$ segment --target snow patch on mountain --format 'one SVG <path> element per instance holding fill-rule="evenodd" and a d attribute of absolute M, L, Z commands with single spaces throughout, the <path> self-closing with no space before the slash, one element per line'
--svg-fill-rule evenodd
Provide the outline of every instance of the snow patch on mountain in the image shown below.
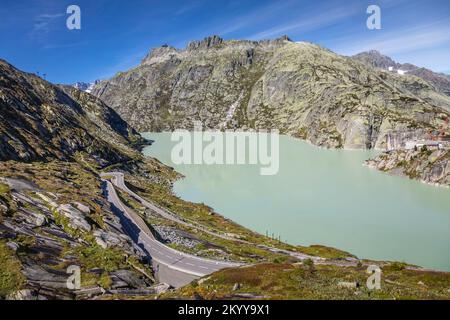
<path fill-rule="evenodd" d="M 72 86 L 79 90 L 89 93 L 91 93 L 95 85 L 99 83 L 100 81 L 101 80 L 97 80 L 91 83 L 79 82 L 76 83 Z"/>

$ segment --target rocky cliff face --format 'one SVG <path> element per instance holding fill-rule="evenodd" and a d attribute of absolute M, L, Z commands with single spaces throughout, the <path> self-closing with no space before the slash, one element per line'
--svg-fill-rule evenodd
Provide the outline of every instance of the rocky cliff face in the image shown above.
<path fill-rule="evenodd" d="M 85 299 L 98 297 L 106 294 L 152 294 L 159 290 L 154 284 L 153 272 L 148 265 L 148 257 L 125 233 L 118 218 L 113 212 L 102 193 L 102 183 L 96 171 L 106 166 L 131 160 L 142 165 L 140 154 L 136 147 L 144 141 L 115 111 L 105 105 L 100 99 L 71 87 L 53 85 L 34 75 L 23 73 L 0 59 L 0 299 Z M 79 267 L 81 272 L 81 290 L 72 290 L 67 287 L 68 276 L 67 268 L 72 265 Z"/>
<path fill-rule="evenodd" d="M 379 51 L 375 50 L 371 50 L 366 52 L 362 52 L 358 54 L 353 56 L 353 59 L 363 62 L 365 64 L 369 65 L 374 68 L 379 68 L 383 69 L 388 70 L 388 68 L 393 67 L 397 69 L 400 69 L 401 65 L 393 60 L 389 57 L 381 54 Z"/>
<path fill-rule="evenodd" d="M 28 161 L 57 159 L 64 160 L 72 159 L 79 153 L 86 153 L 93 157 L 101 166 L 129 159 L 136 152 L 126 145 L 137 143 L 142 140 L 133 129 L 117 115 L 115 111 L 106 106 L 102 101 L 95 97 L 70 87 L 61 87 L 55 86 L 34 75 L 21 72 L 4 61 L 0 61 L 0 160 L 11 160 Z"/>
<path fill-rule="evenodd" d="M 310 43 L 294 43 L 286 37 L 269 41 L 227 41 L 215 36 L 189 44 L 185 51 L 166 46 L 152 50 L 139 66 L 116 76 L 95 86 L 93 93 L 113 108 L 126 120 L 140 131 L 155 131 L 192 128 L 194 119 L 200 121 L 208 128 L 277 129 L 282 133 L 306 139 L 317 145 L 334 148 L 386 148 L 388 135 L 411 130 L 419 132 L 426 132 L 440 128 L 444 118 L 449 115 L 450 98 L 437 92 L 429 83 L 415 76 L 400 76 L 370 67 L 353 59 L 344 57 Z"/>
<path fill-rule="evenodd" d="M 383 154 L 374 159 L 366 161 L 366 165 L 388 173 L 394 175 L 403 176 L 421 181 L 429 184 L 450 187 L 450 154 L 449 150 L 429 150 L 425 148 L 417 150 L 397 150 L 386 153 Z"/>
<path fill-rule="evenodd" d="M 150 294 L 155 292 L 153 273 L 149 266 L 146 254 L 125 233 L 119 219 L 113 212 L 103 196 L 100 179 L 89 170 L 74 162 L 35 163 L 31 164 L 9 161 L 0 163 L 0 298 L 25 300 L 68 299 L 90 299 L 107 294 Z M 81 287 L 75 290 L 67 286 L 69 265 L 80 267 Z"/>

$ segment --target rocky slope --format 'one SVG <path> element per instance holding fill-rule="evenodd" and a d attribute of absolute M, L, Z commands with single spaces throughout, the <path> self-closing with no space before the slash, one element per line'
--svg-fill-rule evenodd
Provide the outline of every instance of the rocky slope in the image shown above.
<path fill-rule="evenodd" d="M 117 217 L 112 211 L 102 192 L 102 184 L 97 171 L 107 165 L 141 160 L 140 152 L 136 147 L 143 143 L 142 138 L 110 108 L 97 98 L 71 87 L 59 87 L 51 84 L 34 75 L 21 72 L 0 59 L 0 299 L 86 299 L 108 294 L 155 294 L 162 288 L 154 285 L 153 271 L 148 266 L 148 257 L 126 235 Z M 69 290 L 66 283 L 69 276 L 67 269 L 71 264 L 81 268 L 81 290 Z"/>
<path fill-rule="evenodd" d="M 366 165 L 388 173 L 394 175 L 402 176 L 421 181 L 429 184 L 450 187 L 450 150 L 434 150 L 434 151 L 424 148 L 417 150 L 397 150 L 386 153 L 384 153 L 376 158 L 366 161 Z"/>
<path fill-rule="evenodd" d="M 370 50 L 372 51 L 363 52 L 351 57 L 375 68 L 379 68 L 389 70 L 389 68 L 393 68 L 393 70 L 401 70 L 406 71 L 409 75 L 413 75 L 418 77 L 426 81 L 432 85 L 438 91 L 450 96 L 450 76 L 445 74 L 439 73 L 434 72 L 428 69 L 419 67 L 409 63 L 401 64 L 397 62 L 375 50 Z"/>
<path fill-rule="evenodd" d="M 69 87 L 60 87 L 53 85 L 34 75 L 21 72 L 3 60 L 0 61 L 0 160 L 9 160 L 30 161 L 55 159 L 64 160 L 72 159 L 81 153 L 85 153 L 91 156 L 101 166 L 130 159 L 135 152 L 128 145 L 141 142 L 141 137 L 111 109 L 100 100 L 88 94 Z"/>
<path fill-rule="evenodd" d="M 411 75 L 400 76 L 371 67 L 354 59 L 341 56 L 318 46 L 308 43 L 294 43 L 286 37 L 269 41 L 227 41 L 214 36 L 190 43 L 186 49 L 180 50 L 167 46 L 153 49 L 138 67 L 118 74 L 114 77 L 95 86 L 93 93 L 117 111 L 123 118 L 140 131 L 157 131 L 181 128 L 192 128 L 194 120 L 200 120 L 207 128 L 278 129 L 283 133 L 308 140 L 317 145 L 334 148 L 386 148 L 389 135 L 400 145 L 404 143 L 403 133 L 410 132 L 411 137 L 422 137 L 426 132 L 439 129 L 450 110 L 450 98 L 438 92 L 428 82 Z"/>
<path fill-rule="evenodd" d="M 292 258 L 287 255 L 256 246 L 285 247 L 289 246 L 250 231 L 220 216 L 206 206 L 183 201 L 170 192 L 172 183 L 179 175 L 154 159 L 144 159 L 138 149 L 144 141 L 111 109 L 94 96 L 69 86 L 55 86 L 33 75 L 24 73 L 2 61 L 0 77 L 1 108 L 0 121 L 1 136 L 0 181 L 0 299 L 62 299 L 129 298 L 138 295 L 152 295 L 168 289 L 167 285 L 154 283 L 159 273 L 153 273 L 148 256 L 125 234 L 120 222 L 105 198 L 99 173 L 108 166 L 126 173 L 130 188 L 142 193 L 163 207 L 168 207 L 184 219 L 195 220 L 200 229 L 176 224 L 141 206 L 123 192 L 119 193 L 124 202 L 144 218 L 154 228 L 155 236 L 178 250 L 211 258 L 253 262 Z M 73 291 L 67 288 L 68 266 L 81 267 L 81 288 Z M 237 236 L 225 239 L 200 230 L 216 229 Z M 253 241 L 244 244 L 237 241 L 241 238 Z M 326 249 L 327 254 L 337 252 L 341 254 L 338 250 Z"/>
<path fill-rule="evenodd" d="M 295 259 L 267 247 L 290 248 L 294 250 L 317 250 L 313 248 L 296 248 L 250 231 L 220 216 L 205 205 L 189 203 L 178 198 L 171 191 L 172 183 L 179 175 L 154 159 L 144 159 L 138 149 L 144 141 L 115 112 L 95 97 L 69 86 L 55 86 L 33 75 L 24 73 L 2 61 L 0 84 L 1 111 L 0 118 L 1 139 L 0 178 L 0 299 L 64 299 L 129 298 L 138 295 L 153 295 L 168 289 L 167 285 L 154 283 L 159 273 L 153 273 L 148 256 L 125 233 L 118 218 L 106 200 L 99 172 L 111 170 L 110 166 L 127 174 L 128 186 L 163 207 L 168 207 L 182 219 L 195 220 L 196 226 L 188 226 L 164 219 L 156 213 L 145 209 L 125 193 L 118 192 L 125 203 L 143 217 L 155 232 L 155 236 L 178 250 L 210 258 L 252 262 Z M 68 266 L 78 266 L 81 270 L 81 288 L 75 291 L 67 288 Z M 329 248 L 318 251 L 341 256 L 342 252 Z M 208 230 L 226 231 L 230 238 L 223 238 Z M 247 239 L 243 244 L 239 239 Z"/>
<path fill-rule="evenodd" d="M 251 290 L 257 293 L 261 283 L 258 274 L 264 269 L 270 272 L 269 282 L 282 277 L 287 269 L 298 268 L 298 259 L 285 253 L 287 250 L 331 264 L 333 279 L 314 276 L 314 263 L 305 265 L 310 276 L 304 292 L 314 291 L 315 297 L 330 296 L 326 284 L 338 279 L 361 278 L 364 271 L 357 266 L 362 262 L 345 252 L 321 246 L 295 247 L 252 232 L 221 216 L 205 205 L 189 203 L 178 198 L 171 191 L 172 182 L 179 177 L 174 171 L 153 159 L 142 159 L 134 145 L 139 146 L 142 142 L 132 129 L 113 111 L 95 97 L 70 87 L 52 85 L 33 75 L 22 73 L 3 61 L 0 65 L 0 126 L 1 130 L 0 187 L 0 299 L 107 299 L 136 297 L 153 299 L 168 287 L 155 284 L 155 277 L 141 248 L 135 245 L 125 233 L 103 194 L 99 172 L 106 165 L 114 164 L 115 169 L 125 172 L 128 186 L 135 192 L 168 209 L 185 221 L 193 221 L 202 227 L 180 225 L 148 211 L 126 194 L 120 193 L 123 202 L 147 220 L 173 248 L 210 257 L 219 255 L 250 262 L 271 262 L 271 268 L 257 263 L 255 273 L 247 274 L 240 269 L 230 269 L 231 279 L 226 275 L 225 287 L 220 281 L 205 288 L 222 289 L 219 295 L 245 299 L 249 297 L 249 284 L 256 284 Z M 405 292 L 395 295 L 398 289 L 392 281 L 392 290 L 382 291 L 383 297 L 435 298 L 448 297 L 448 274 L 437 274 L 415 270 L 421 277 L 413 279 L 415 283 L 399 284 Z M 68 277 L 67 268 L 74 265 L 81 267 L 81 290 L 68 290 L 66 283 Z M 286 291 L 293 287 L 289 281 L 278 284 L 263 284 L 263 288 L 275 288 L 286 293 L 284 297 L 305 297 L 298 292 L 292 295 Z M 207 43 L 195 43 L 190 46 L 193 51 L 221 40 L 212 39 Z M 425 294 L 418 281 L 431 286 L 430 294 Z M 181 294 L 174 292 L 175 296 L 190 297 L 191 288 Z M 281 293 L 268 290 L 268 297 L 278 298 Z M 288 273 L 289 278 L 301 279 L 302 273 Z M 212 236 L 213 232 L 226 232 L 227 238 Z M 333 286 L 333 296 L 341 296 L 341 289 Z M 349 273 L 349 266 L 357 267 L 359 274 Z M 392 278 L 397 281 L 399 276 L 409 276 L 400 271 Z M 263 45 L 277 46 L 281 43 L 274 42 Z M 371 293 L 363 293 L 363 299 Z M 356 296 L 352 291 L 348 296 Z"/>
<path fill-rule="evenodd" d="M 109 294 L 157 293 L 158 287 L 154 287 L 153 271 L 148 267 L 146 255 L 125 233 L 118 218 L 112 211 L 102 195 L 100 180 L 88 170 L 76 163 L 54 161 L 50 163 L 39 163 L 29 164 L 14 162 L 0 162 L 0 257 L 0 298 L 25 300 L 60 299 L 86 299 Z M 81 273 L 81 288 L 77 290 L 68 290 L 67 283 L 69 266 L 79 266 Z"/>

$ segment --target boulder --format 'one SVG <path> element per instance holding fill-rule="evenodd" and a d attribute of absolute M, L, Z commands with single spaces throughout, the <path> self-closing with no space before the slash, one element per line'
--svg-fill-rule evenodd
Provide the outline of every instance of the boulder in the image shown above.
<path fill-rule="evenodd" d="M 355 289 L 359 287 L 359 284 L 356 282 L 344 282 L 342 281 L 338 283 L 338 287 L 340 287 L 350 289 Z"/>
<path fill-rule="evenodd" d="M 83 213 L 69 204 L 64 204 L 66 205 L 60 205 L 57 209 L 58 213 L 62 214 L 63 215 L 69 219 L 69 226 L 74 229 L 80 229 L 86 231 L 91 231 L 91 226 L 87 221 Z"/>
<path fill-rule="evenodd" d="M 117 270 L 110 273 L 112 281 L 113 279 L 113 283 L 112 287 L 115 288 L 125 287 L 134 288 L 142 288 L 146 287 L 146 285 L 145 281 L 134 272 L 129 270 Z"/>
<path fill-rule="evenodd" d="M 76 202 L 74 202 L 74 204 L 78 210 L 82 212 L 84 214 L 90 214 L 91 211 L 89 207 L 80 203 Z"/>
<path fill-rule="evenodd" d="M 28 289 L 22 289 L 24 290 L 19 290 L 11 294 L 6 297 L 6 300 L 38 300 L 38 295 L 36 291 Z"/>
<path fill-rule="evenodd" d="M 40 227 L 46 224 L 47 224 L 48 221 L 45 215 L 40 213 L 37 213 L 33 211 L 29 210 L 23 210 L 26 215 L 25 218 L 26 222 L 27 222 L 37 227 Z"/>
<path fill-rule="evenodd" d="M 95 237 L 97 244 L 98 244 L 104 248 L 106 248 L 116 246 L 121 246 L 121 247 L 125 246 L 127 242 L 127 238 L 122 235 L 116 234 L 117 233 L 102 230 L 98 229 L 100 230 L 95 230 L 93 233 Z"/>
<path fill-rule="evenodd" d="M 160 283 L 160 284 L 154 286 L 155 294 L 159 294 L 158 295 L 166 292 L 171 289 L 171 286 L 168 284 L 164 283 Z"/>
<path fill-rule="evenodd" d="M 17 243 L 13 242 L 8 242 L 7 241 L 6 246 L 9 248 L 14 251 L 17 251 L 19 249 L 19 245 Z"/>

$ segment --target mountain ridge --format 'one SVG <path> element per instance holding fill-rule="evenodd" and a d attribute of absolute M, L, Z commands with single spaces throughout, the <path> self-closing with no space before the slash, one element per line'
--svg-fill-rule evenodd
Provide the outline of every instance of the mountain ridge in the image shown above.
<path fill-rule="evenodd" d="M 346 280 L 350 269 L 355 279 L 366 279 L 364 264 L 374 262 L 360 260 L 343 251 L 321 246 L 294 247 L 250 231 L 224 218 L 205 205 L 185 202 L 174 195 L 171 185 L 179 175 L 156 160 L 141 158 L 137 148 L 144 142 L 133 128 L 97 97 L 69 86 L 53 85 L 34 75 L 21 72 L 6 62 L 0 61 L 0 214 L 0 268 L 1 272 L 0 299 L 118 299 L 192 297 L 217 297 L 245 299 L 251 297 L 236 291 L 235 272 L 240 274 L 239 286 L 250 292 L 260 292 L 260 287 L 277 289 L 264 292 L 264 298 L 306 297 L 304 287 L 286 294 L 293 283 L 283 283 L 273 286 L 275 279 L 285 279 L 288 270 L 288 279 L 308 279 L 307 287 L 317 291 L 312 297 L 342 297 L 342 290 L 335 278 Z M 219 274 L 219 291 L 209 283 L 217 274 L 193 283 L 194 291 L 189 288 L 168 292 L 168 296 L 160 296 L 169 286 L 162 284 L 158 285 L 155 270 L 150 267 L 147 254 L 129 237 L 114 209 L 106 200 L 98 170 L 110 165 L 126 174 L 128 186 L 162 207 L 166 207 L 186 221 L 195 220 L 203 229 L 224 231 L 238 242 L 184 228 L 163 221 L 154 211 L 145 211 L 125 193 L 119 194 L 125 204 L 146 218 L 147 223 L 157 224 L 154 230 L 162 230 L 165 240 L 183 250 L 192 250 L 191 243 L 201 244 L 196 254 L 224 256 L 252 262 L 251 273 L 247 273 L 248 267 L 225 270 L 225 275 Z M 299 51 L 285 47 L 287 39 L 277 43 L 234 43 L 226 67 L 230 77 L 250 81 L 238 87 L 238 101 L 257 99 L 258 95 L 244 91 L 251 88 L 258 92 L 257 83 L 262 79 L 273 82 L 274 90 L 279 86 L 285 96 L 273 97 L 276 93 L 272 89 L 268 92 L 277 103 L 293 97 L 285 87 L 298 76 L 293 65 L 283 65 L 283 57 L 297 55 Z M 445 298 L 448 274 L 417 269 L 395 262 L 381 262 L 385 274 L 403 282 L 402 288 L 389 284 L 380 297 L 360 292 L 358 298 Z M 81 290 L 72 291 L 67 288 L 66 266 L 79 265 L 83 274 Z M 333 265 L 314 265 L 313 260 L 299 261 L 283 254 L 283 250 L 270 251 L 263 249 L 268 247 L 293 250 L 301 255 L 316 256 L 329 260 Z M 203 71 L 211 69 L 207 56 L 204 64 L 189 65 L 187 83 L 196 91 L 196 80 L 206 77 Z M 170 65 L 181 57 L 164 53 L 148 58 L 150 68 L 161 63 Z M 329 66 L 314 62 L 315 75 L 325 82 L 324 90 L 328 90 L 329 79 L 319 73 L 327 74 Z M 194 46 L 192 52 L 204 54 L 209 50 L 223 50 L 224 43 Z M 312 55 L 319 52 L 335 57 L 318 47 L 305 44 L 305 54 Z M 232 127 L 254 113 L 236 108 L 244 115 L 242 120 L 232 117 L 227 126 Z M 270 56 L 272 65 L 263 67 L 261 55 Z M 269 280 L 267 284 L 254 277 L 256 273 Z M 325 108 L 314 116 L 319 117 L 332 109 Z M 345 58 L 340 58 L 333 63 L 345 65 Z M 414 102 L 418 109 L 423 104 L 418 97 Z M 425 110 L 431 118 L 438 110 Z M 423 291 L 422 280 L 427 283 L 429 290 Z M 223 81 L 232 88 L 239 83 Z M 270 279 L 261 270 L 272 271 Z M 333 282 L 331 289 L 320 284 Z M 353 291 L 348 291 L 348 297 L 357 297 Z M 269 72 L 275 72 L 277 76 L 274 81 Z M 186 88 L 178 92 L 188 93 L 191 87 Z M 281 67 L 282 82 L 277 81 Z M 246 70 L 256 79 L 246 77 Z M 217 124 L 223 124 L 223 118 L 219 117 Z M 269 75 L 259 73 L 263 68 Z M 200 287 L 202 296 L 196 293 Z"/>
<path fill-rule="evenodd" d="M 362 52 L 351 57 L 358 60 L 371 66 L 377 68 L 388 70 L 390 67 L 407 72 L 407 73 L 418 77 L 428 82 L 432 85 L 439 91 L 449 96 L 450 96 L 450 76 L 443 73 L 438 73 L 423 67 L 419 67 L 414 65 L 410 63 L 399 63 L 395 61 L 391 58 L 383 54 L 376 50 L 369 50 L 371 51 Z"/>
<path fill-rule="evenodd" d="M 56 86 L 32 74 L 20 71 L 2 59 L 0 65 L 0 107 L 2 111 L 0 115 L 0 160 L 37 161 L 53 159 L 66 160 L 73 159 L 78 152 L 85 152 L 93 156 L 100 165 L 104 165 L 129 159 L 137 154 L 128 144 L 139 143 L 142 139 L 116 112 L 107 106 L 98 98 L 68 86 Z"/>
<path fill-rule="evenodd" d="M 404 132 L 413 130 L 416 137 L 423 137 L 426 132 L 438 130 L 450 110 L 450 98 L 436 91 L 432 85 L 420 78 L 410 75 L 400 76 L 370 67 L 356 59 L 340 56 L 325 48 L 306 42 L 294 43 L 287 37 L 271 40 L 256 41 L 242 40 L 224 40 L 215 35 L 199 41 L 192 42 L 185 49 L 179 50 L 166 45 L 152 50 L 137 67 L 117 75 L 96 85 L 92 93 L 100 98 L 117 111 L 123 118 L 140 131 L 158 131 L 180 129 L 191 129 L 194 121 L 201 121 L 205 127 L 216 129 L 278 129 L 282 133 L 308 140 L 317 145 L 332 148 L 364 149 L 369 148 L 386 149 L 389 134 L 398 137 L 399 144 L 405 143 L 401 138 Z"/>
<path fill-rule="evenodd" d="M 91 93 L 94 86 L 100 82 L 100 80 L 96 80 L 93 82 L 88 83 L 84 82 L 77 82 L 71 86 L 81 91 L 88 92 L 86 93 Z"/>

